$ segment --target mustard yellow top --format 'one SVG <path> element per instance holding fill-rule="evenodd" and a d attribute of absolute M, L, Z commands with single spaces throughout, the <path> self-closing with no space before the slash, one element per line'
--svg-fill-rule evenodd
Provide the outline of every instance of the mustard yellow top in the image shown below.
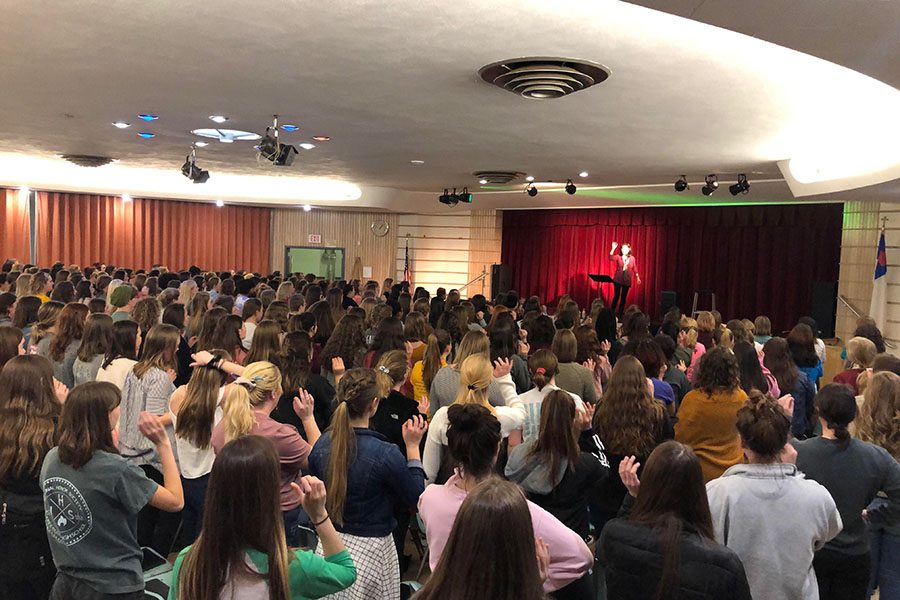
<path fill-rule="evenodd" d="M 415 362 L 410 375 L 410 382 L 412 383 L 414 392 L 414 398 L 417 402 L 424 397 L 428 397 L 430 391 L 425 388 L 423 375 L 424 367 L 423 361 L 421 360 Z M 446 362 L 442 357 L 441 362 L 441 367 L 446 366 Z"/>

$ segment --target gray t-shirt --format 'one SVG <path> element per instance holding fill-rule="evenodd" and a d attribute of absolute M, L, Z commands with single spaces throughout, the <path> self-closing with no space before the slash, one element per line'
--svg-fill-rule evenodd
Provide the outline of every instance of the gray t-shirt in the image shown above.
<path fill-rule="evenodd" d="M 104 358 L 104 354 L 96 354 L 89 363 L 76 358 L 73 364 L 73 368 L 74 382 L 76 386 L 83 383 L 95 381 L 98 372 L 103 362 Z"/>
<path fill-rule="evenodd" d="M 74 340 L 68 345 L 61 360 L 59 361 L 52 360 L 49 355 L 51 342 L 55 336 L 52 334 L 47 334 L 37 345 L 37 353 L 48 358 L 52 364 L 54 373 L 54 377 L 71 390 L 75 385 L 73 367 L 81 341 L 80 339 Z"/>
<path fill-rule="evenodd" d="M 58 447 L 48 451 L 41 470 L 40 482 L 44 495 L 46 528 L 54 561 L 59 571 L 86 583 L 101 594 L 126 593 L 144 590 L 141 562 L 142 552 L 137 540 L 137 512 L 146 506 L 158 487 L 142 470 L 118 455 L 96 450 L 90 461 L 79 469 L 63 464 L 58 458 Z"/>

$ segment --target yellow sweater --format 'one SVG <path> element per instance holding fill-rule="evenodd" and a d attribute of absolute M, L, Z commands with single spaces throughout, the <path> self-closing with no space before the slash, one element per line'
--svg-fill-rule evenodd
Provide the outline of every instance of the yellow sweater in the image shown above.
<path fill-rule="evenodd" d="M 418 401 L 429 395 L 429 390 L 425 388 L 423 375 L 424 367 L 423 361 L 420 360 L 414 363 L 410 376 L 410 380 L 413 386 L 414 392 L 414 400 Z M 443 358 L 441 361 L 441 367 L 446 366 L 446 362 Z"/>
<path fill-rule="evenodd" d="M 744 405 L 748 398 L 746 394 L 740 387 L 731 392 L 717 392 L 711 396 L 700 390 L 692 390 L 684 398 L 678 412 L 678 421 L 675 427 L 675 439 L 692 447 L 700 460 L 705 483 L 722 475 L 726 469 L 743 461 L 743 453 L 739 435 L 736 428 L 736 413 Z"/>

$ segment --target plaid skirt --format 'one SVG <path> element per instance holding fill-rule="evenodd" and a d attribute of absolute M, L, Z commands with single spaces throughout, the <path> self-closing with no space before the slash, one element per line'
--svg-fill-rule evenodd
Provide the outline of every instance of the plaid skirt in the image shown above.
<path fill-rule="evenodd" d="M 361 537 L 339 532 L 338 533 L 354 562 L 357 572 L 357 579 L 351 587 L 331 595 L 325 596 L 325 598 L 337 600 L 400 600 L 400 578 L 398 557 L 392 534 L 381 538 L 371 537 Z M 317 545 L 316 554 L 323 555 L 321 542 Z"/>

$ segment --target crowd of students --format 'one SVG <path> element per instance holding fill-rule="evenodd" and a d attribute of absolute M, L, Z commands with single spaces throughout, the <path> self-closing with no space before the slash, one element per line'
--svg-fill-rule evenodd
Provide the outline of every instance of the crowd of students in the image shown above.
<path fill-rule="evenodd" d="M 900 599 L 900 360 L 886 352 L 878 327 L 865 318 L 846 346 L 845 369 L 830 382 L 822 382 L 825 346 L 808 317 L 778 336 L 767 317 L 723 322 L 716 312 L 682 315 L 674 308 L 656 325 L 634 305 L 620 319 L 598 299 L 583 311 L 568 295 L 548 309 L 538 297 L 522 299 L 514 292 L 463 299 L 456 290 L 429 292 L 404 283 L 328 281 L 301 275 L 125 269 L 102 265 L 39 268 L 7 260 L 0 275 L 0 597 L 20 599 L 142 598 L 148 549 L 174 560 L 169 599 L 270 598 L 400 599 L 409 536 L 424 536 L 431 573 L 415 599 L 651 599 L 724 598 L 862 600 L 878 589 L 883 600 Z"/>

